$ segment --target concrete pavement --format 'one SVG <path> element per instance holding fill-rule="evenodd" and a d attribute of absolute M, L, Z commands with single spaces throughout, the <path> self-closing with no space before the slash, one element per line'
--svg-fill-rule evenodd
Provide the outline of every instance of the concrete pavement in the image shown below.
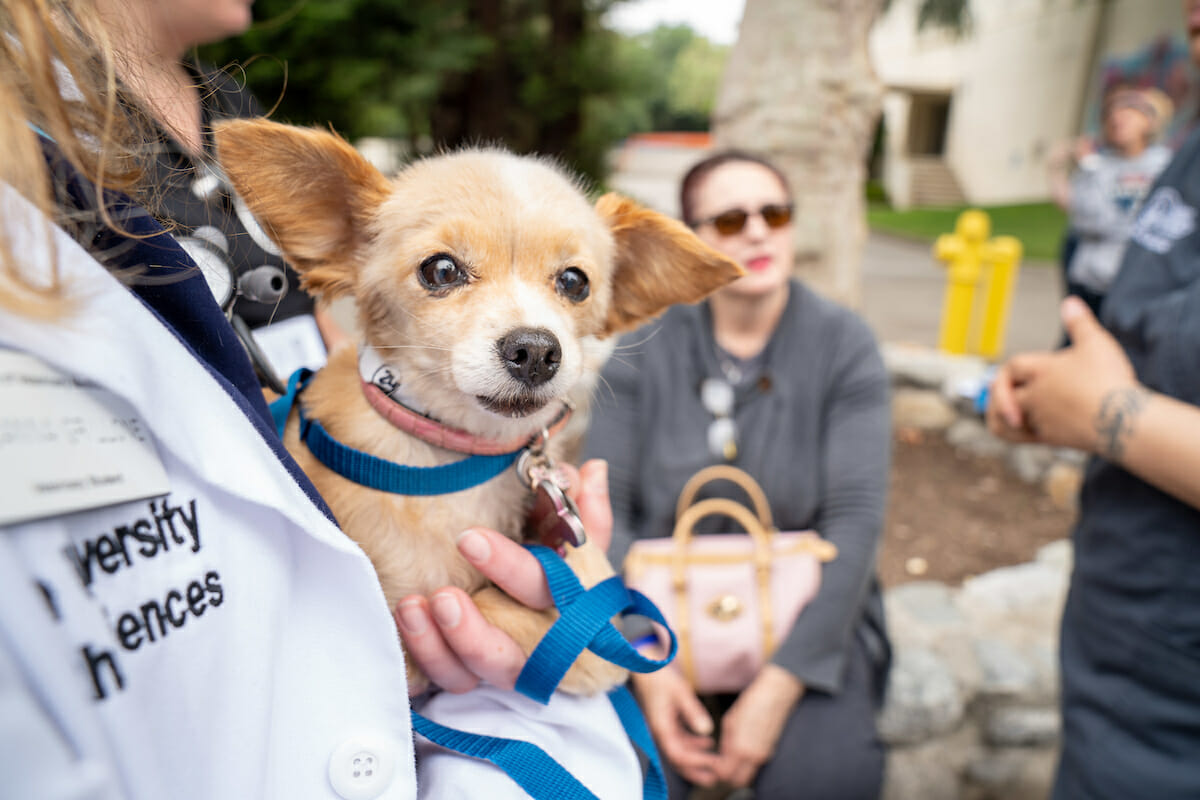
<path fill-rule="evenodd" d="M 860 312 L 881 341 L 911 343 L 935 347 L 938 341 L 946 271 L 932 256 L 930 244 L 874 233 L 869 236 L 862 258 L 863 296 Z M 1012 301 L 1005 342 L 1006 354 L 1053 347 L 1060 336 L 1057 307 L 1061 296 L 1060 278 L 1056 265 L 1036 262 L 1021 265 Z"/>

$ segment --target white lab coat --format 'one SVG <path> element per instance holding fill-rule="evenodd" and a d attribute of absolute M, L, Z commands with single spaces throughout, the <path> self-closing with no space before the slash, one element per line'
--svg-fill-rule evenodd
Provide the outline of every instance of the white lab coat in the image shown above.
<path fill-rule="evenodd" d="M 403 657 L 393 621 L 367 558 L 310 502 L 227 392 L 149 310 L 63 233 L 55 231 L 58 263 L 80 303 L 68 319 L 47 323 L 0 311 L 0 347 L 27 352 L 66 374 L 93 381 L 134 408 L 150 431 L 170 482 L 170 494 L 0 527 L 0 794 L 7 798 L 143 798 L 150 800 L 201 798 L 417 798 L 418 792 Z M 508 732 L 504 719 L 484 712 L 509 693 L 488 688 L 474 701 L 454 700 L 428 709 L 441 724 L 468 727 L 473 718 L 500 735 L 522 735 L 563 757 L 566 768 L 608 777 L 583 779 L 603 798 L 639 797 L 637 760 L 605 698 L 565 698 L 546 707 L 508 700 L 526 720 Z M 448 756 L 430 754 L 421 797 L 521 797 L 520 789 L 489 765 L 468 760 L 457 770 Z M 0 221 L 31 264 L 49 264 L 37 211 L 0 184 Z"/>

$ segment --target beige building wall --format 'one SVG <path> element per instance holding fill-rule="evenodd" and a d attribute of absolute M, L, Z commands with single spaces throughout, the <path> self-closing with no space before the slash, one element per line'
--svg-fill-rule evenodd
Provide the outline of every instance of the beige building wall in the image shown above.
<path fill-rule="evenodd" d="M 887 134 L 882 178 L 895 206 L 906 207 L 922 200 L 920 183 L 937 161 L 949 169 L 967 203 L 1000 204 L 1045 200 L 1049 194 L 1045 164 L 1050 149 L 1058 142 L 1076 135 L 1093 87 L 1095 67 L 1106 55 L 1133 52 L 1164 32 L 1173 32 L 1183 27 L 1180 0 L 971 0 L 972 25 L 962 38 L 941 30 L 917 31 L 916 16 L 919 0 L 894 0 L 872 32 L 870 47 L 874 65 L 887 90 L 883 111 Z M 928 139 L 917 122 L 927 114 L 931 97 L 950 99 L 942 153 L 921 155 Z"/>

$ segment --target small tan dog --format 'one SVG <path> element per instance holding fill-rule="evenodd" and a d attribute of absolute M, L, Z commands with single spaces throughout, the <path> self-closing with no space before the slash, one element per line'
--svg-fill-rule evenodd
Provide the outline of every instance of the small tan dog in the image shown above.
<path fill-rule="evenodd" d="M 312 294 L 327 300 L 348 294 L 356 301 L 363 338 L 359 347 L 341 346 L 309 383 L 298 404 L 340 443 L 401 466 L 436 467 L 462 461 L 465 453 L 514 451 L 561 425 L 567 399 L 594 384 L 607 349 L 597 343 L 647 320 L 673 303 L 693 303 L 742 274 L 739 266 L 704 245 L 682 224 L 609 193 L 591 205 L 576 184 L 547 162 L 492 150 L 470 150 L 418 161 L 389 181 L 342 139 L 328 132 L 257 120 L 223 123 L 215 133 L 222 168 Z M 513 466 L 474 487 L 432 497 L 382 492 L 349 480 L 321 463 L 299 439 L 299 414 L 292 410 L 284 441 L 326 500 L 343 528 L 371 558 L 391 608 L 403 597 L 453 585 L 470 592 L 485 616 L 530 653 L 557 615 L 527 608 L 491 586 L 456 550 L 456 535 L 472 526 L 490 527 L 520 540 L 532 494 Z M 623 671 L 586 651 L 559 687 L 574 694 L 607 690 L 623 680 Z M 566 548 L 568 563 L 587 587 L 613 574 L 607 560 L 593 545 Z M 559 459 L 564 442 L 551 432 L 544 455 Z M 423 682 L 410 666 L 410 683 Z"/>

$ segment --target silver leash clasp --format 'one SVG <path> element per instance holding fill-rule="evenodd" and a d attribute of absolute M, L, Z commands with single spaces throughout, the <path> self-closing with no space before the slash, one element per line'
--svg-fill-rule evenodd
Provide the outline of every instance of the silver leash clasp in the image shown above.
<path fill-rule="evenodd" d="M 544 427 L 540 434 L 520 456 L 517 463 L 517 472 L 522 482 L 535 493 L 534 511 L 532 520 L 534 539 L 561 552 L 563 543 L 578 547 L 588 541 L 577 506 L 564 490 L 568 481 L 544 448 L 550 434 Z M 550 509 L 539 508 L 539 502 L 544 497 L 549 503 Z"/>

